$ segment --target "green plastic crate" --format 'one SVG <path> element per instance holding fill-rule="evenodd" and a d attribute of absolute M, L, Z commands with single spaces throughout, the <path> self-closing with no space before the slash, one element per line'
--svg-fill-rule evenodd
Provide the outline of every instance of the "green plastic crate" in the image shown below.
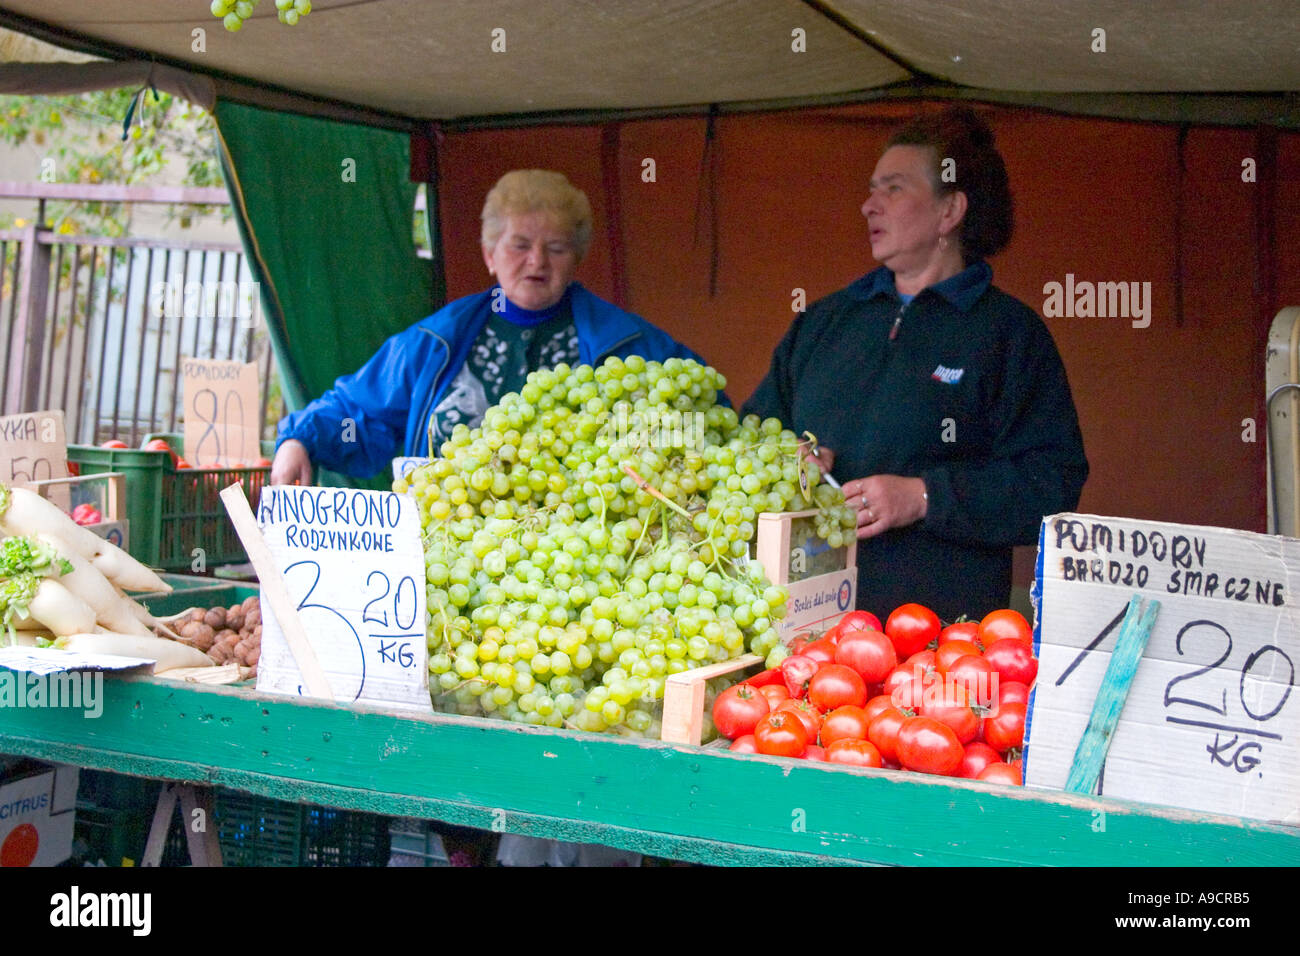
<path fill-rule="evenodd" d="M 391 851 L 388 816 L 284 802 L 223 789 L 217 791 L 215 811 L 224 866 L 387 866 Z"/>
<path fill-rule="evenodd" d="M 260 596 L 257 584 L 247 584 L 215 578 L 164 573 L 160 577 L 174 589 L 169 592 L 132 593 L 132 597 L 141 603 L 156 617 L 166 617 L 193 607 L 229 607 L 241 603 L 250 596 Z"/>
<path fill-rule="evenodd" d="M 77 464 L 82 476 L 114 471 L 126 475 L 126 515 L 130 528 L 128 550 L 135 558 L 152 567 L 170 570 L 188 570 L 193 566 L 195 548 L 203 548 L 205 567 L 248 561 L 245 552 L 218 496 L 221 490 L 238 480 L 254 509 L 262 487 L 269 482 L 269 467 L 176 469 L 167 452 L 68 445 L 68 462 Z M 183 456 L 184 446 L 175 435 L 167 436 L 177 454 Z"/>

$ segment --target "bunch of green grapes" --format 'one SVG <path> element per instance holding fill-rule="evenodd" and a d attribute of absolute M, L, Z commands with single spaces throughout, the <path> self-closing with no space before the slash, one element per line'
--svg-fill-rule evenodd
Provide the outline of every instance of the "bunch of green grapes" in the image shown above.
<path fill-rule="evenodd" d="M 412 493 L 419 504 L 425 540 L 431 685 L 438 706 L 534 724 L 658 737 L 658 707 L 668 675 L 751 652 L 769 657 L 781 643 L 776 627 L 788 598 L 749 557 L 759 513 L 808 507 L 799 476 L 799 440 L 775 419 L 739 418 L 715 401 L 726 381 L 712 368 L 676 358 L 661 363 L 612 358 L 599 367 L 562 365 L 530 374 L 524 386 L 487 411 L 479 428 L 456 427 L 437 458 L 394 483 L 394 490 Z M 842 534 L 853 525 L 853 514 L 835 517 L 844 499 L 811 478 L 821 515 Z"/>
<path fill-rule="evenodd" d="M 214 17 L 221 19 L 226 29 L 233 32 L 240 30 L 246 20 L 251 17 L 260 0 L 212 0 L 210 8 Z M 307 16 L 312 10 L 311 0 L 275 0 L 279 21 L 291 26 L 297 24 L 301 17 Z"/>

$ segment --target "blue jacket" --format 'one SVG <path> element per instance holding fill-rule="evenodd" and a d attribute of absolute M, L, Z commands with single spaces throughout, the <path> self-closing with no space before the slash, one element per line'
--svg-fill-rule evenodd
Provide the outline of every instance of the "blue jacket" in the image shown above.
<path fill-rule="evenodd" d="M 277 445 L 290 438 L 303 442 L 314 464 L 355 477 L 369 477 L 387 468 L 397 454 L 428 456 L 427 429 L 431 412 L 459 372 L 490 315 L 492 290 L 455 300 L 437 312 L 388 339 L 359 371 L 337 379 L 333 388 L 301 410 L 288 415 L 278 424 Z M 595 365 L 612 356 L 624 358 L 633 355 L 660 362 L 674 356 L 706 364 L 700 356 L 642 318 L 601 299 L 575 282 L 570 289 L 573 318 L 578 335 L 581 363 Z"/>

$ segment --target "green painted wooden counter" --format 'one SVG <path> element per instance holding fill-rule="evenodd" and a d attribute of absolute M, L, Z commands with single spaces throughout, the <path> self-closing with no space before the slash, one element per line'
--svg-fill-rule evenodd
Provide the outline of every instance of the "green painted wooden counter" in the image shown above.
<path fill-rule="evenodd" d="M 741 864 L 854 862 L 896 864 L 1239 865 L 1300 863 L 1300 831 L 1198 813 L 897 773 L 849 770 L 795 761 L 735 756 L 719 751 L 511 725 L 504 722 L 446 716 L 411 718 L 355 707 L 341 708 L 265 696 L 247 688 L 207 688 L 148 678 L 106 678 L 103 716 L 89 720 L 77 710 L 0 710 L 0 751 L 135 775 L 211 783 L 277 798 L 607 845 L 700 862 Z"/>

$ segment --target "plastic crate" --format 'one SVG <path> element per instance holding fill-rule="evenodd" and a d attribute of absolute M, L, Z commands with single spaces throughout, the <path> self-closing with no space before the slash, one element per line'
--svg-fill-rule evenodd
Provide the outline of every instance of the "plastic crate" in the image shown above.
<path fill-rule="evenodd" d="M 389 817 L 279 801 L 233 791 L 218 790 L 215 809 L 224 866 L 387 866 L 390 855 Z"/>
<path fill-rule="evenodd" d="M 270 467 L 176 469 L 168 452 L 68 445 L 68 460 L 77 464 L 83 476 L 115 471 L 126 475 L 126 517 L 130 523 L 129 550 L 134 557 L 151 567 L 173 570 L 190 570 L 195 559 L 194 549 L 202 548 L 206 567 L 248 561 L 245 552 L 219 498 L 220 490 L 237 481 L 242 485 L 251 505 L 255 508 L 262 487 L 269 482 Z M 168 436 L 177 455 L 184 455 L 183 445 L 176 436 Z"/>

